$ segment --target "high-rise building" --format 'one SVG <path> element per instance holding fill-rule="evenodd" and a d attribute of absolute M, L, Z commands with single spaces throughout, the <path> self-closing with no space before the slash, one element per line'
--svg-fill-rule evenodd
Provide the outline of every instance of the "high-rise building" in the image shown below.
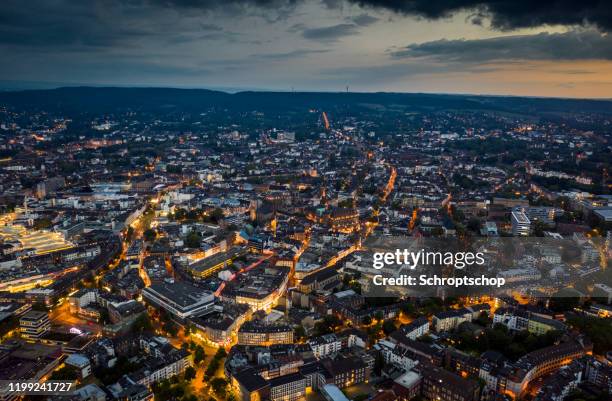
<path fill-rule="evenodd" d="M 22 337 L 30 339 L 37 339 L 50 330 L 51 326 L 51 323 L 47 313 L 40 311 L 30 311 L 24 315 L 20 319 L 20 330 Z"/>
<path fill-rule="evenodd" d="M 511 214 L 512 232 L 513 236 L 529 236 L 531 223 L 529 219 L 525 213 L 517 211 L 513 211 Z"/>
<path fill-rule="evenodd" d="M 36 195 L 40 200 L 51 194 L 55 194 L 57 190 L 63 188 L 65 185 L 65 179 L 59 175 L 58 177 L 54 177 L 38 183 L 36 186 Z"/>

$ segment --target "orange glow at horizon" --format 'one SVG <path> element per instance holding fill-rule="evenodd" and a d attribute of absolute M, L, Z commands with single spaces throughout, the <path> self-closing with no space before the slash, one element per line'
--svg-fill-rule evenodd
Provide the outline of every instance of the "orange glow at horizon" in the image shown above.
<path fill-rule="evenodd" d="M 436 92 L 446 88 L 446 92 L 482 94 L 505 94 L 515 96 L 559 97 L 578 98 L 597 98 L 608 99 L 612 98 L 612 61 L 596 60 L 585 60 L 567 61 L 560 60 L 556 61 L 528 61 L 502 62 L 483 64 L 477 67 L 468 67 L 464 70 L 460 71 L 436 74 L 425 74 L 421 77 L 426 81 L 430 78 L 437 80 L 437 85 L 431 88 L 430 92 Z"/>

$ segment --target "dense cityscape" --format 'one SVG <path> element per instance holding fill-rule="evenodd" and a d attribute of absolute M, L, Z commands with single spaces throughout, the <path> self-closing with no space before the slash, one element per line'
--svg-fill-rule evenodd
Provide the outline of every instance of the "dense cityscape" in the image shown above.
<path fill-rule="evenodd" d="M 612 107 L 608 101 L 593 102 L 451 96 L 269 93 L 226 95 L 221 92 L 77 88 L 38 92 L 5 92 L 0 97 L 1 210 L 0 243 L 0 379 L 15 381 L 69 380 L 78 383 L 71 395 L 27 396 L 32 399 L 115 400 L 299 400 L 548 401 L 609 400 L 612 393 L 612 199 L 610 182 Z M 440 290 L 433 296 L 368 297 L 374 273 L 369 245 L 385 239 L 464 241 L 484 238 L 494 241 L 526 237 L 539 244 L 536 257 L 514 257 L 502 273 L 511 284 L 494 295 L 461 296 Z M 3 390 L 1 400 L 15 400 L 22 396 Z M 570 252 L 559 246 L 563 241 L 574 245 Z"/>

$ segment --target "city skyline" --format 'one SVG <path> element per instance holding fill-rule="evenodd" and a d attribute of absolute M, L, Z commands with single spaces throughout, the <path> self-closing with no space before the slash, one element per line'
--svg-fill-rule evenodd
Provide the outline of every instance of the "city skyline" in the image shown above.
<path fill-rule="evenodd" d="M 0 68 L 4 89 L 44 88 L 68 85 L 189 87 L 233 90 L 318 91 L 395 92 L 459 93 L 550 97 L 608 98 L 612 84 L 612 40 L 608 33 L 612 25 L 610 14 L 603 1 L 586 4 L 575 2 L 548 1 L 533 9 L 528 2 L 485 1 L 437 2 L 433 5 L 420 1 L 258 1 L 236 0 L 230 2 L 202 1 L 113 1 L 82 5 L 62 0 L 54 3 L 38 2 L 32 12 L 15 1 L 8 1 L 0 12 L 0 49 L 9 56 Z"/>
<path fill-rule="evenodd" d="M 99 401 L 612 401 L 612 9 L 606 0 L 94 0 L 85 3 L 70 0 L 6 0 L 0 8 L 0 217 L 0 401 L 42 400 Z"/>

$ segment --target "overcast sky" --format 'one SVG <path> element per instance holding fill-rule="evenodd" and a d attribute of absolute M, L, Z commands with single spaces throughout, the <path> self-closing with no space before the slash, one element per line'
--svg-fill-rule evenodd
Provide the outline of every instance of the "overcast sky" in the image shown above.
<path fill-rule="evenodd" d="M 343 91 L 348 85 L 351 91 L 381 91 L 430 92 L 612 98 L 612 13 L 609 0 L 445 0 L 98 0 L 3 0 L 0 9 L 0 81 L 16 81 L 34 86 L 49 84 L 82 84 L 254 89 Z"/>

